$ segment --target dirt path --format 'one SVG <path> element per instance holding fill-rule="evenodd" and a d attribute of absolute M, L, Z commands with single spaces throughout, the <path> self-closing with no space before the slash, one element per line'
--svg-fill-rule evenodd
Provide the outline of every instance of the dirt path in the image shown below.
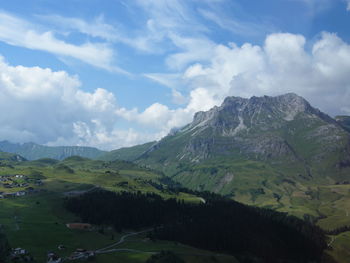
<path fill-rule="evenodd" d="M 140 253 L 155 254 L 159 252 L 157 252 L 143 251 L 134 249 L 122 248 L 118 249 L 113 249 L 105 250 L 101 252 L 96 252 L 96 254 L 101 254 L 117 252 L 127 252 Z"/>
<path fill-rule="evenodd" d="M 98 254 L 104 253 L 108 253 L 107 251 L 111 252 L 111 248 L 112 248 L 126 241 L 124 240 L 129 237 L 134 236 L 145 233 L 152 231 L 154 229 L 148 229 L 146 230 L 145 230 L 137 232 L 133 232 L 122 236 L 119 241 L 110 245 L 106 247 L 95 250 L 95 253 L 100 253 Z M 119 251 L 114 249 L 113 249 L 115 251 Z"/>

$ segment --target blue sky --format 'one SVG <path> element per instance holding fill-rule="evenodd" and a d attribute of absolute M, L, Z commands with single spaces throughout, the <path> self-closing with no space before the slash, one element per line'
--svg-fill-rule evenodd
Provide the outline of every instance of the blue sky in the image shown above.
<path fill-rule="evenodd" d="M 88 145 L 106 149 L 113 149 L 159 139 L 167 134 L 171 128 L 180 127 L 191 121 L 194 113 L 220 104 L 226 96 L 276 95 L 292 91 L 303 96 L 317 107 L 331 115 L 350 114 L 350 0 L 182 0 L 68 0 L 55 1 L 33 0 L 29 1 L 13 0 L 0 3 L 0 91 L 0 110 L 7 113 L 0 117 L 0 138 L 16 142 L 32 141 L 50 145 Z"/>

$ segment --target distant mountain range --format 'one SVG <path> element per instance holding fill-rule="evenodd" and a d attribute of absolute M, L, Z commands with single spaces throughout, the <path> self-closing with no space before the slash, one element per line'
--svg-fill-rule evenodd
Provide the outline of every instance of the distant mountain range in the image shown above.
<path fill-rule="evenodd" d="M 122 160 L 127 161 L 132 161 L 143 153 L 151 147 L 151 146 L 157 142 L 151 142 L 136 146 L 132 147 L 126 147 L 111 151 L 103 151 L 93 147 L 71 146 L 59 146 L 55 147 L 42 145 L 30 142 L 21 144 L 19 143 L 13 143 L 5 140 L 0 142 L 0 153 L 4 156 L 14 158 L 18 158 L 14 156 L 16 156 L 20 159 L 35 160 L 45 158 L 50 158 L 60 160 L 62 160 L 72 156 L 79 156 L 87 158 L 100 160 L 107 161 Z M 1 154 L 0 157 L 1 160 Z"/>
<path fill-rule="evenodd" d="M 77 155 L 78 156 L 94 159 L 99 157 L 106 153 L 105 152 L 93 147 L 69 146 L 60 146 L 54 147 L 41 145 L 31 142 L 22 144 L 16 143 L 12 143 L 8 141 L 0 141 L 0 151 L 17 154 L 23 157 L 28 160 L 34 160 L 44 158 L 51 158 L 59 160 L 62 160 L 68 157 Z"/>

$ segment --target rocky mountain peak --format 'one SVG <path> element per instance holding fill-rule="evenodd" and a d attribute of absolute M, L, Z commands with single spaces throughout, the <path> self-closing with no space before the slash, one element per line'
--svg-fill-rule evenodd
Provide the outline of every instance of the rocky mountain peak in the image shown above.
<path fill-rule="evenodd" d="M 293 93 L 290 93 L 278 96 L 267 96 L 246 98 L 236 97 L 227 97 L 219 107 L 214 107 L 208 111 L 195 113 L 193 122 L 172 136 L 183 135 L 188 136 L 188 141 L 179 157 L 197 161 L 218 155 L 226 155 L 238 150 L 242 155 L 259 156 L 259 158 L 282 158 L 290 160 L 296 160 L 301 158 L 292 145 L 296 141 L 305 141 L 305 144 L 312 144 L 316 142 L 321 145 L 327 145 L 328 149 L 335 149 L 340 141 L 348 136 L 343 128 L 333 119 L 326 114 L 313 107 L 303 98 Z M 319 160 L 324 152 L 309 152 L 314 158 Z"/>
<path fill-rule="evenodd" d="M 223 134 L 234 135 L 248 127 L 257 126 L 262 126 L 277 125 L 278 122 L 291 121 L 300 113 L 305 112 L 311 115 L 314 114 L 319 114 L 319 111 L 311 107 L 309 103 L 303 98 L 293 93 L 286 94 L 274 97 L 266 96 L 258 97 L 254 96 L 248 99 L 234 96 L 226 98 L 220 107 L 215 107 L 208 111 L 196 113 L 192 122 L 189 127 L 191 129 L 210 126 L 216 129 L 223 129 Z"/>

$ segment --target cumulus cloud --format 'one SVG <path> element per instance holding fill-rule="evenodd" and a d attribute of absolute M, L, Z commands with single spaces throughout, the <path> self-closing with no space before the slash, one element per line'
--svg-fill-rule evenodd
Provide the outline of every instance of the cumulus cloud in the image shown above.
<path fill-rule="evenodd" d="M 35 67 L 11 66 L 1 56 L 0 61 L 0 111 L 4 114 L 0 114 L 0 138 L 18 142 L 24 142 L 33 141 L 39 143 L 53 145 L 87 145 L 96 146 L 106 149 L 110 149 L 137 143 L 147 139 L 153 139 L 152 135 L 143 134 L 131 129 L 122 130 L 116 127 L 118 120 L 116 113 L 117 105 L 115 96 L 106 90 L 100 88 L 92 92 L 86 92 L 81 89 L 81 84 L 76 76 L 72 76 L 63 71 L 54 72 L 50 69 Z"/>
<path fill-rule="evenodd" d="M 307 51 L 305 45 L 306 41 L 303 36 L 285 33 L 268 35 L 263 46 L 247 44 L 240 46 L 233 44 L 227 45 L 217 45 L 213 57 L 207 66 L 197 63 L 187 68 L 184 76 L 192 87 L 201 87 L 206 90 L 211 98 L 215 101 L 222 101 L 225 96 L 236 96 L 249 97 L 255 95 L 275 95 L 290 92 L 295 92 L 306 98 L 316 106 L 330 114 L 346 113 L 344 109 L 348 107 L 350 99 L 350 46 L 335 34 L 323 33 L 319 40 L 313 44 L 311 51 Z"/>

